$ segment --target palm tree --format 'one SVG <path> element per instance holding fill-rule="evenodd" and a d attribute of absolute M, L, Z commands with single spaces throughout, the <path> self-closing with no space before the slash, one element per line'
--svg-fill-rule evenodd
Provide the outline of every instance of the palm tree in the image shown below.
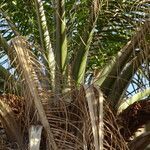
<path fill-rule="evenodd" d="M 0 80 L 2 84 L 1 91 L 3 94 L 0 98 L 0 111 L 1 121 L 9 138 L 18 144 L 14 149 L 27 149 L 29 142 L 32 150 L 32 138 L 34 129 L 40 132 L 38 139 L 42 136 L 41 145 L 42 149 L 91 149 L 134 149 L 133 146 L 136 142 L 142 141 L 138 148 L 145 148 L 148 144 L 149 133 L 145 136 L 138 137 L 132 141 L 128 141 L 138 128 L 149 121 L 149 107 L 148 109 L 150 91 L 149 86 L 145 82 L 149 81 L 149 57 L 150 53 L 149 46 L 149 31 L 150 23 L 147 19 L 147 15 L 149 11 L 147 2 L 132 3 L 129 5 L 127 1 L 115 2 L 102 1 L 97 0 L 93 1 L 75 2 L 60 0 L 55 0 L 51 3 L 46 1 L 37 0 L 31 1 L 6 1 L 1 2 L 0 12 L 1 18 L 1 26 L 0 43 L 1 57 L 9 61 L 9 67 L 7 70 L 2 64 L 0 68 Z M 138 14 L 144 13 L 144 17 L 141 18 L 134 15 L 144 7 L 144 11 Z M 126 10 L 131 9 L 132 4 L 132 9 L 130 13 L 122 11 L 122 9 Z M 138 31 L 133 30 L 138 22 Z M 144 23 L 140 23 L 140 19 L 144 19 Z M 111 52 L 106 49 L 111 47 Z M 120 7 L 121 3 L 126 7 Z M 127 16 L 127 22 L 123 17 Z M 137 122 L 132 124 L 135 118 Z M 115 41 L 120 39 L 119 44 Z M 41 136 L 42 126 L 44 129 Z M 134 6 L 137 11 L 133 11 Z M 133 20 L 129 17 L 133 15 Z M 97 39 L 101 39 L 101 44 Z M 128 86 L 133 86 L 128 90 Z M 113 60 L 108 61 L 109 57 Z M 144 117 L 143 121 L 139 120 Z M 124 33 L 128 30 L 128 34 Z M 107 56 L 104 60 L 103 56 Z M 91 73 L 93 77 L 91 81 Z M 135 115 L 131 115 L 133 111 Z M 39 147 L 39 143 L 35 145 Z M 127 115 L 130 116 L 127 120 Z"/>

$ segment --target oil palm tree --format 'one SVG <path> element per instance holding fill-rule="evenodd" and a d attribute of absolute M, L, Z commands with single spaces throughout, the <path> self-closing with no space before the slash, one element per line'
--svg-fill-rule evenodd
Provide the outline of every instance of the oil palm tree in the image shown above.
<path fill-rule="evenodd" d="M 11 1 L 4 0 L 1 4 L 0 10 L 1 20 L 1 33 L 0 40 L 1 58 L 5 59 L 9 66 L 8 70 L 1 64 L 0 73 L 2 86 L 1 91 L 3 94 L 0 99 L 0 112 L 1 120 L 9 138 L 14 139 L 20 149 L 27 149 L 29 142 L 32 150 L 32 139 L 27 137 L 32 137 L 32 127 L 37 130 L 37 125 L 44 128 L 42 134 L 41 149 L 91 149 L 134 149 L 132 144 L 140 141 L 136 139 L 126 144 L 129 139 L 139 127 L 149 121 L 149 117 L 145 117 L 143 123 L 139 120 L 150 112 L 148 107 L 150 90 L 147 81 L 149 81 L 149 57 L 150 53 L 149 46 L 149 31 L 150 23 L 147 19 L 148 10 L 148 6 L 147 2 L 133 2 L 129 5 L 126 1 L 115 2 L 103 1 L 98 0 L 94 1 L 75 2 L 60 0 L 55 0 L 52 2 L 38 0 L 28 1 Z M 141 144 L 137 149 L 142 146 L 145 147 L 150 143 L 145 144 L 150 134 L 141 137 Z M 138 30 L 134 30 L 136 22 L 138 25 Z M 117 38 L 121 39 L 119 43 L 115 42 Z M 112 47 L 111 51 L 106 50 L 107 47 Z M 111 55 L 111 61 L 108 61 L 108 55 Z M 139 23 L 143 18 L 145 23 Z M 128 91 L 128 85 L 133 87 Z M 131 124 L 137 118 L 137 123 Z M 130 112 L 137 112 L 132 116 Z M 131 10 L 129 13 L 122 10 Z M 126 119 L 128 114 L 130 116 L 129 120 Z M 144 7 L 144 11 L 140 12 L 142 7 Z M 123 18 L 127 16 L 128 22 Z M 97 39 L 102 39 L 100 44 Z M 143 110 L 145 112 L 143 117 L 142 115 Z M 117 10 L 113 7 L 117 5 Z M 48 143 L 45 148 L 44 143 Z M 124 7 L 120 7 L 121 3 Z M 139 16 L 135 16 L 137 12 Z M 128 30 L 128 34 L 124 33 Z M 93 58 L 96 61 L 92 62 Z M 122 27 L 122 20 L 124 26 Z M 131 16 L 133 15 L 133 21 Z"/>

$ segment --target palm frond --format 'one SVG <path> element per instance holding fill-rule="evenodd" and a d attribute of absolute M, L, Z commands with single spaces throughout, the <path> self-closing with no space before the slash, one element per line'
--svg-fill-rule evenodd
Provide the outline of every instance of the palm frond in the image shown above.
<path fill-rule="evenodd" d="M 22 37 L 17 37 L 12 40 L 12 47 L 14 50 L 14 55 L 17 56 L 16 62 L 15 63 L 19 64 L 19 70 L 17 71 L 22 71 L 22 74 L 24 78 L 26 86 L 28 89 L 28 91 L 33 98 L 34 99 L 32 99 L 38 112 L 40 119 L 41 122 L 46 131 L 48 138 L 48 143 L 51 148 L 52 145 L 53 149 L 57 149 L 57 147 L 53 138 L 53 135 L 47 119 L 46 116 L 44 109 L 42 105 L 38 89 L 40 88 L 40 84 L 38 80 L 38 75 L 37 77 L 36 72 L 34 68 L 34 64 L 32 62 L 33 58 L 33 55 L 31 55 L 31 51 L 29 51 L 27 41 Z M 23 93 L 27 95 L 29 94 L 25 93 Z"/>
<path fill-rule="evenodd" d="M 111 64 L 110 62 L 110 66 L 107 66 L 100 74 L 99 80 L 95 82 L 100 85 L 101 83 L 101 87 L 106 95 L 108 96 L 108 99 L 112 101 L 112 103 L 113 107 L 117 103 L 124 93 L 132 78 L 138 69 L 144 62 L 148 57 L 149 59 L 149 46 L 145 43 L 147 43 L 146 39 L 146 35 L 150 34 L 149 33 L 149 21 L 147 21 L 143 26 L 135 35 L 131 41 L 120 51 L 114 61 L 113 59 Z M 136 48 L 140 50 L 136 52 Z M 113 66 L 114 64 L 114 68 Z"/>
<path fill-rule="evenodd" d="M 93 89 L 90 87 L 84 87 L 85 89 L 86 97 L 88 104 L 89 111 L 90 115 L 91 122 L 93 135 L 94 139 L 94 142 L 95 150 L 98 150 L 100 146 L 99 145 L 99 141 L 98 136 L 99 138 L 98 132 L 99 134 L 98 129 L 98 128 L 96 124 L 96 120 L 98 119 L 97 113 L 95 113 L 95 111 L 96 107 L 94 110 L 93 104 L 94 102 L 97 107 L 96 102 L 95 95 Z"/>
<path fill-rule="evenodd" d="M 49 32 L 46 18 L 44 9 L 43 2 L 40 0 L 35 0 L 35 4 L 37 17 L 39 30 L 41 45 L 43 51 L 44 51 L 43 53 L 45 61 L 46 62 L 43 62 L 47 64 L 49 69 L 48 68 L 48 73 L 50 76 L 51 80 L 52 88 L 54 88 L 55 68 L 55 62 L 54 53 L 52 47 L 50 36 Z"/>
<path fill-rule="evenodd" d="M 139 41 L 143 40 L 147 33 L 149 33 L 149 25 L 150 25 L 149 21 L 146 21 L 144 25 L 141 28 L 133 37 L 123 48 L 123 49 L 120 50 L 115 58 L 112 58 L 112 59 L 111 63 L 102 70 L 99 75 L 99 79 L 94 80 L 103 88 L 107 94 L 108 92 L 111 88 L 115 81 L 117 76 L 119 75 L 123 68 L 126 64 L 127 61 L 129 61 L 129 59 L 135 48 Z"/>
<path fill-rule="evenodd" d="M 141 65 L 145 62 L 146 58 L 149 58 L 150 54 L 150 49 L 148 48 L 144 48 L 143 51 L 142 51 L 135 55 L 135 57 L 128 63 L 126 65 L 121 74 L 120 76 L 119 74 L 113 86 L 109 95 L 108 94 L 108 99 L 109 99 L 113 100 L 115 104 L 117 104 L 119 99 L 122 99 L 122 94 L 126 91 L 127 87 L 129 84 L 129 83 L 136 72 Z"/>
<path fill-rule="evenodd" d="M 104 127 L 103 114 L 103 106 L 104 98 L 102 92 L 103 91 L 100 91 L 98 87 L 94 86 L 95 90 L 97 90 L 98 94 L 97 92 L 98 95 L 95 94 L 94 91 L 93 87 L 84 86 L 85 94 L 87 100 L 89 111 L 90 117 L 92 128 L 93 135 L 94 139 L 94 145 L 96 150 L 101 149 L 99 150 L 103 150 L 103 140 L 104 130 L 103 125 Z M 95 97 L 98 96 L 98 99 Z"/>
<path fill-rule="evenodd" d="M 123 110 L 125 109 L 129 106 L 133 104 L 135 102 L 137 102 L 144 98 L 149 96 L 150 94 L 150 88 L 146 88 L 146 89 L 135 94 L 133 94 L 135 95 L 130 98 L 125 100 L 123 100 L 120 102 L 121 103 L 116 106 L 118 109 L 117 108 L 118 112 L 124 111 Z"/>
<path fill-rule="evenodd" d="M 92 2 L 92 6 L 90 10 L 90 14 L 85 26 L 86 26 L 84 30 L 83 37 L 80 37 L 81 41 L 79 48 L 76 54 L 72 70 L 73 78 L 77 83 L 78 84 L 80 84 L 84 82 L 84 76 L 86 68 L 87 60 L 89 51 L 92 41 L 94 33 L 95 28 L 99 14 L 100 10 L 100 5 L 99 0 L 97 0 Z"/>

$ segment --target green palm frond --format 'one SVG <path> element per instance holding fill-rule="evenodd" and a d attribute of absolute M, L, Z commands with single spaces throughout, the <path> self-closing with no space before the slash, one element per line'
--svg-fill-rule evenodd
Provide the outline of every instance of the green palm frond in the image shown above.
<path fill-rule="evenodd" d="M 84 34 L 83 32 L 83 37 L 80 37 L 81 42 L 78 50 L 77 50 L 73 66 L 72 70 L 73 78 L 77 83 L 78 84 L 84 83 L 84 76 L 86 69 L 87 60 L 89 53 L 89 51 L 92 41 L 94 35 L 95 27 L 97 23 L 98 18 L 100 10 L 100 4 L 99 0 L 97 0 L 92 2 L 92 6 L 90 10 L 87 22 L 85 23 Z"/>
<path fill-rule="evenodd" d="M 43 3 L 43 1 L 39 0 L 35 0 L 35 5 L 37 17 L 38 25 L 39 29 L 40 41 L 41 45 L 40 43 L 43 52 L 44 58 L 44 60 L 48 67 L 48 73 L 51 79 L 50 78 L 52 85 L 53 90 L 54 88 L 55 72 L 55 61 L 54 54 L 51 41 L 50 34 L 48 28 L 47 20 L 46 17 L 44 8 Z"/>
<path fill-rule="evenodd" d="M 117 108 L 118 112 L 124 111 L 123 110 L 125 109 L 129 106 L 133 104 L 135 102 L 142 100 L 144 98 L 149 96 L 150 94 L 150 88 L 148 88 L 146 89 L 135 94 L 133 94 L 135 95 L 130 98 L 125 100 L 122 100 L 120 103 L 120 104 L 117 105 L 118 109 Z"/>
<path fill-rule="evenodd" d="M 118 100 L 119 100 L 121 96 L 124 93 L 123 88 L 125 91 L 127 87 L 130 82 L 131 79 L 137 70 L 143 63 L 149 55 L 149 48 L 148 46 L 144 46 L 144 42 L 142 41 L 146 40 L 145 37 L 148 33 L 149 35 L 149 21 L 147 21 L 143 26 L 135 35 L 130 42 L 128 42 L 126 46 L 121 50 L 115 58 L 115 59 L 111 61 L 108 66 L 101 71 L 99 75 L 99 80 L 95 80 L 99 86 L 103 89 L 104 93 L 108 96 L 108 99 L 112 100 L 115 106 Z M 137 48 L 141 49 L 141 51 L 136 53 L 135 50 Z M 140 40 L 141 42 L 141 47 L 140 44 Z M 137 44 L 138 42 L 139 44 L 139 45 Z"/>
<path fill-rule="evenodd" d="M 56 27 L 55 36 L 56 40 L 55 47 L 56 48 L 55 51 L 56 65 L 56 78 L 55 83 L 57 83 L 56 86 L 56 93 L 57 93 L 61 92 L 63 88 L 66 88 L 67 83 L 66 83 L 68 79 L 67 78 L 66 74 L 69 72 L 67 72 L 68 62 L 68 51 L 67 36 L 66 31 L 67 33 L 66 20 L 65 4 L 65 0 L 56 0 L 54 1 L 55 11 L 55 23 Z M 63 86 L 60 86 L 61 85 Z"/>

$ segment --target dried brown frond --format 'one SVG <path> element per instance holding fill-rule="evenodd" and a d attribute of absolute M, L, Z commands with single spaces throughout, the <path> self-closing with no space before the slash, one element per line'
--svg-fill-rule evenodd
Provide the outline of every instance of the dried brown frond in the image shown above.
<path fill-rule="evenodd" d="M 85 93 L 84 89 L 82 88 L 79 90 L 74 91 L 71 93 L 76 95 L 76 96 L 71 103 L 69 103 L 65 102 L 63 98 L 64 98 L 62 94 L 60 99 L 60 96 L 59 99 L 57 106 L 51 105 L 49 105 L 44 102 L 44 108 L 51 127 L 53 132 L 54 138 L 59 149 L 84 149 L 85 147 L 90 150 L 95 149 L 94 137 L 93 134 L 91 120 L 88 104 L 86 100 Z M 118 149 L 127 150 L 128 148 L 125 141 L 124 140 L 120 133 L 117 123 L 116 119 L 106 102 L 104 102 L 104 138 L 103 142 L 104 146 L 104 149 Z"/>
<path fill-rule="evenodd" d="M 42 103 L 48 120 L 58 149 L 66 150 L 70 149 L 71 150 L 85 149 L 90 150 L 95 150 L 95 146 L 93 134 L 90 114 L 88 104 L 85 95 L 85 90 L 82 88 L 78 89 L 74 89 L 71 93 L 73 100 L 72 102 L 66 102 L 65 99 L 66 98 L 65 94 L 58 95 L 54 95 L 50 92 L 46 91 L 41 91 L 42 96 L 46 95 L 47 99 L 42 99 Z M 104 116 L 103 120 L 104 122 L 104 132 L 103 130 L 104 136 L 103 142 L 104 148 L 102 149 L 108 149 L 106 150 L 112 149 L 116 150 L 117 149 L 127 150 L 128 149 L 126 144 L 123 138 L 120 133 L 115 116 L 114 116 L 105 100 L 104 103 L 104 112 L 103 110 Z M 58 102 L 56 106 L 55 103 L 49 103 L 48 98 L 52 96 L 57 97 Z M 43 139 L 41 143 L 41 149 L 44 149 L 46 134 L 43 133 Z M 97 98 L 98 94 L 95 89 L 94 91 L 96 99 Z M 25 119 L 22 117 L 23 121 L 28 119 Z"/>

